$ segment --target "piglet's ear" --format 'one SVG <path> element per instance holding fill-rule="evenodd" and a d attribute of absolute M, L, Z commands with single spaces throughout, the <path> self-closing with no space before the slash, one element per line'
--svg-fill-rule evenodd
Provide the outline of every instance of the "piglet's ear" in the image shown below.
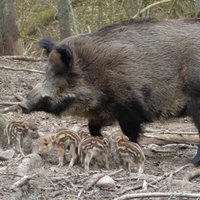
<path fill-rule="evenodd" d="M 60 55 L 60 58 L 63 63 L 68 70 L 71 70 L 73 66 L 73 55 L 72 51 L 69 46 L 63 44 L 55 47 L 55 51 Z"/>
<path fill-rule="evenodd" d="M 40 48 L 44 48 L 47 52 L 48 56 L 49 54 L 55 47 L 56 46 L 53 41 L 49 38 L 43 38 L 43 39 L 38 42 L 40 43 L 38 43 Z"/>

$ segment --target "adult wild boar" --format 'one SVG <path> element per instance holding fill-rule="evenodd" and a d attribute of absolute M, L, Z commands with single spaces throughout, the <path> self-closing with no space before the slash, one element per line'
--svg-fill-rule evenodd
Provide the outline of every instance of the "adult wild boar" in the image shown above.
<path fill-rule="evenodd" d="M 135 20 L 125 21 L 107 26 L 93 33 L 83 34 L 67 38 L 58 44 L 54 44 L 51 40 L 46 39 L 40 40 L 40 46 L 47 50 L 49 57 L 44 80 L 35 87 L 20 104 L 24 112 L 29 113 L 33 111 L 44 111 L 58 115 L 63 115 L 67 114 L 71 115 L 82 116 L 88 119 L 89 132 L 93 135 L 100 135 L 101 127 L 108 121 L 118 121 L 123 132 L 133 141 L 137 141 L 142 123 L 146 123 L 161 118 L 168 118 L 180 116 L 184 114 L 190 115 L 199 131 L 200 131 L 200 19 L 191 19 L 162 21 L 144 18 Z M 198 152 L 194 158 L 193 163 L 200 164 L 200 147 Z"/>

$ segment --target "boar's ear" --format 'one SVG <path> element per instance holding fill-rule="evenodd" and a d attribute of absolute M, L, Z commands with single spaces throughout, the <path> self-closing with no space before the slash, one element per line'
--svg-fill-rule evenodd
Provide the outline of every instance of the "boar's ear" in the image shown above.
<path fill-rule="evenodd" d="M 47 52 L 48 56 L 50 52 L 55 48 L 55 44 L 53 42 L 50 38 L 43 38 L 43 39 L 39 41 L 39 44 L 40 48 L 44 48 Z"/>
<path fill-rule="evenodd" d="M 61 44 L 63 45 L 56 46 L 55 49 L 60 55 L 60 57 L 62 61 L 67 67 L 68 70 L 71 70 L 73 66 L 73 54 L 71 49 L 67 45 Z"/>

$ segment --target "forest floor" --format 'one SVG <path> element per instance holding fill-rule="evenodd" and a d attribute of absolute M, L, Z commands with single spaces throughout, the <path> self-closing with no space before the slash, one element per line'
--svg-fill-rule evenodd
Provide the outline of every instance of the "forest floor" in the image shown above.
<path fill-rule="evenodd" d="M 111 166 L 109 170 L 101 168 L 91 167 L 89 173 L 76 164 L 72 169 L 67 169 L 67 165 L 58 168 L 58 159 L 55 152 L 50 152 L 55 156 L 49 156 L 45 157 L 43 166 L 31 171 L 29 175 L 32 176 L 26 185 L 22 186 L 22 195 L 19 199 L 41 200 L 46 199 L 53 199 L 57 200 L 66 199 L 75 200 L 79 199 L 92 200 L 116 199 L 127 194 L 145 194 L 149 195 L 142 199 L 199 199 L 189 196 L 193 194 L 200 194 L 200 178 L 188 179 L 192 172 L 198 171 L 198 168 L 191 165 L 180 169 L 187 164 L 195 154 L 197 149 L 196 146 L 191 144 L 183 148 L 178 148 L 172 152 L 157 152 L 148 147 L 151 145 L 142 145 L 146 158 L 144 174 L 138 178 L 136 170 L 131 173 L 117 169 Z M 0 102 L 16 102 L 15 94 L 25 96 L 29 90 L 31 90 L 36 83 L 43 79 L 43 74 L 21 71 L 15 71 L 0 69 Z M 57 130 L 63 128 L 68 128 L 76 131 L 81 130 L 87 130 L 87 121 L 83 119 L 73 118 L 69 116 L 58 118 L 43 112 L 37 112 L 26 115 L 19 112 L 10 112 L 3 115 L 9 120 L 30 120 L 35 121 L 38 125 L 40 133 L 48 132 L 53 133 Z M 17 199 L 16 192 L 10 188 L 16 180 L 17 169 L 22 159 L 16 155 L 13 159 L 0 162 L 0 200 Z M 152 123 L 144 126 L 144 129 L 161 130 L 166 130 L 174 132 L 198 132 L 189 118 L 181 118 L 179 119 L 173 119 L 169 121 Z M 11 67 L 16 69 L 23 68 L 44 71 L 45 62 L 35 62 L 0 58 L 0 67 Z M 115 182 L 115 188 L 102 188 L 98 187 L 94 184 L 90 189 L 86 189 L 87 180 L 91 178 L 93 174 L 103 173 L 110 175 Z M 156 193 L 154 192 L 165 193 L 177 193 L 183 197 L 173 196 L 162 197 L 161 193 L 158 197 L 152 197 L 147 193 Z M 102 130 L 108 133 L 120 128 L 116 125 L 107 127 Z M 1 111 L 6 106 L 0 106 Z M 128 196 L 120 199 L 129 199 Z M 131 198 L 136 200 L 136 197 Z"/>

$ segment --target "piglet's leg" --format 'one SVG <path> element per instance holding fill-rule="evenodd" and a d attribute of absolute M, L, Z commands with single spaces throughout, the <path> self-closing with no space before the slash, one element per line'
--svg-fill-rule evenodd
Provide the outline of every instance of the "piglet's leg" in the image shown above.
<path fill-rule="evenodd" d="M 71 145 L 70 148 L 70 155 L 72 156 L 71 159 L 71 160 L 69 164 L 68 168 L 72 167 L 77 160 L 78 157 L 76 153 L 76 149 L 75 145 Z"/>
<path fill-rule="evenodd" d="M 24 151 L 23 153 L 22 147 L 23 139 L 21 135 L 18 135 L 17 138 L 17 142 L 18 148 L 22 156 L 25 156 Z"/>
<path fill-rule="evenodd" d="M 86 154 L 84 162 L 84 166 L 85 170 L 89 171 L 89 168 L 91 160 L 93 156 L 93 152 L 88 151 Z"/>
<path fill-rule="evenodd" d="M 64 162 L 65 150 L 64 146 L 59 146 L 58 148 L 58 152 L 59 162 L 58 166 L 63 166 L 64 164 Z"/>
<path fill-rule="evenodd" d="M 92 136 L 101 136 L 101 124 L 95 121 L 91 120 L 90 120 L 88 124 L 89 131 Z"/>

